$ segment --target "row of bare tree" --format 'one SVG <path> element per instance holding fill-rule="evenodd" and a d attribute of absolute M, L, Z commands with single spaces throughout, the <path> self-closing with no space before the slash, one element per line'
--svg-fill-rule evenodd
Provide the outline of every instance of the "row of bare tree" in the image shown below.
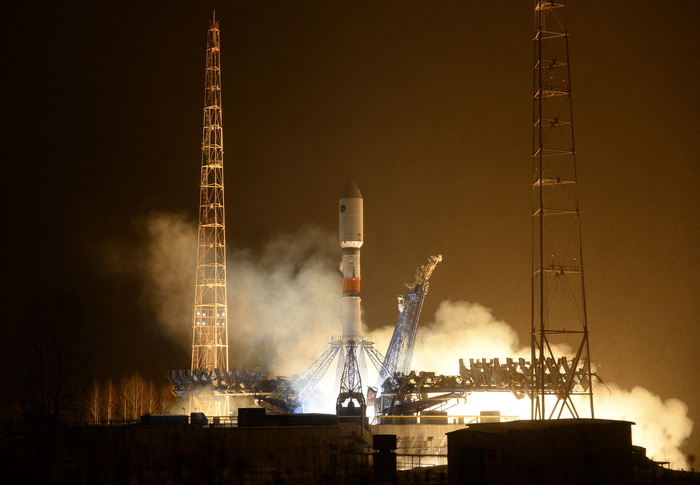
<path fill-rule="evenodd" d="M 3 398 L 12 414 L 19 417 L 26 411 L 44 413 L 62 421 L 95 421 L 135 420 L 144 414 L 165 414 L 176 400 L 168 384 L 158 385 L 146 380 L 137 371 L 116 381 L 109 379 L 101 381 L 94 378 L 94 358 L 96 351 L 90 347 L 83 301 L 74 293 L 58 293 L 49 297 L 39 294 L 32 296 L 17 327 L 16 344 L 12 349 L 12 367 L 8 375 L 12 378 L 13 392 Z"/>
<path fill-rule="evenodd" d="M 110 378 L 102 382 L 96 379 L 93 380 L 85 396 L 84 413 L 84 420 L 94 422 L 136 420 L 145 414 L 166 414 L 175 403 L 176 398 L 171 391 L 171 386 L 167 384 L 158 386 L 154 383 L 143 378 L 137 371 L 129 375 L 124 376 L 116 383 Z"/>

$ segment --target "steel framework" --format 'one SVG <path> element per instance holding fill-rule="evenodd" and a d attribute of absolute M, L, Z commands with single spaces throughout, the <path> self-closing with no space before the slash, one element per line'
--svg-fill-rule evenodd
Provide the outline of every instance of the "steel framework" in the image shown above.
<path fill-rule="evenodd" d="M 378 386 L 396 373 L 406 374 L 410 373 L 410 368 L 422 306 L 429 287 L 428 281 L 435 267 L 442 259 L 442 255 L 431 255 L 426 264 L 417 269 L 414 281 L 409 287 L 407 294 L 405 298 L 400 297 L 400 312 L 378 379 Z"/>
<path fill-rule="evenodd" d="M 532 371 L 530 376 L 532 396 L 531 419 L 560 418 L 566 409 L 572 417 L 579 418 L 572 396 L 584 395 L 590 403 L 590 417 L 594 417 L 591 377 L 592 373 L 589 347 L 576 168 L 567 30 L 564 4 L 537 0 L 535 6 L 533 107 L 532 238 L 532 320 L 531 333 Z M 556 364 L 562 361 L 557 356 L 571 351 L 573 358 L 565 367 Z M 553 400 L 553 404 L 544 402 L 547 395 Z"/>
<path fill-rule="evenodd" d="M 340 385 L 340 393 L 352 388 L 356 393 L 358 388 L 355 382 L 362 383 L 356 356 L 363 350 L 379 373 L 385 358 L 377 350 L 371 337 L 356 335 L 354 336 L 346 336 L 328 337 L 327 348 L 318 359 L 301 374 L 293 380 L 285 390 L 282 400 L 286 411 L 293 412 L 304 409 L 307 399 L 316 386 L 325 375 L 338 354 L 345 357 L 341 361 L 343 368 Z M 353 362 L 347 361 L 350 350 L 352 346 Z M 359 392 L 361 393 L 361 383 Z"/>
<path fill-rule="evenodd" d="M 343 346 L 342 338 L 331 338 L 328 347 L 320 357 L 296 379 L 291 383 L 285 394 L 285 400 L 287 403 L 287 407 L 291 412 L 303 406 L 308 396 L 325 374 L 338 353 Z M 299 391 L 294 388 L 302 383 L 306 383 Z"/>
<path fill-rule="evenodd" d="M 394 375 L 408 374 L 412 357 L 423 302 L 428 290 L 428 281 L 435 267 L 442 259 L 442 255 L 432 255 L 424 265 L 417 269 L 414 281 L 409 287 L 406 297 L 401 299 L 399 317 L 385 358 L 375 347 L 372 339 L 359 335 L 347 335 L 329 338 L 326 350 L 317 360 L 290 384 L 284 395 L 284 401 L 288 410 L 292 412 L 303 407 L 306 400 L 317 384 L 324 376 L 331 364 L 339 353 L 344 359 L 338 402 L 347 402 L 348 398 L 356 400 L 362 399 L 361 406 L 366 404 L 362 395 L 360 374 L 357 359 L 359 352 L 364 351 L 379 373 L 377 387 L 382 386 L 387 379 L 393 379 Z M 340 352 L 344 347 L 345 355 Z"/>
<path fill-rule="evenodd" d="M 345 346 L 346 352 L 345 364 L 340 382 L 340 390 L 336 404 L 336 411 L 337 415 L 354 416 L 360 416 L 364 420 L 366 406 L 366 402 L 362 390 L 362 385 L 361 376 L 357 360 L 357 344 L 354 340 L 350 340 Z"/>
<path fill-rule="evenodd" d="M 228 369 L 227 304 L 224 192 L 223 141 L 221 95 L 220 48 L 219 24 L 214 15 L 207 34 L 206 69 L 199 210 L 198 243 L 193 324 L 192 357 L 191 370 L 209 372 L 216 370 L 221 374 L 221 369 Z M 206 411 L 200 401 L 198 409 Z"/>

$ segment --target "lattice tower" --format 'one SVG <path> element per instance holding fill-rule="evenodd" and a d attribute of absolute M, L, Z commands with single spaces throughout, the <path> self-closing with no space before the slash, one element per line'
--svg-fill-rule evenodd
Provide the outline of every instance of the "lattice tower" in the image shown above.
<path fill-rule="evenodd" d="M 352 339 L 345 345 L 346 351 L 346 355 L 344 367 L 340 382 L 340 391 L 337 400 L 336 408 L 338 414 L 341 414 L 341 408 L 344 408 L 346 403 L 350 408 L 355 407 L 356 403 L 359 408 L 362 408 L 362 416 L 364 416 L 364 408 L 366 404 L 362 390 L 362 381 L 357 359 L 357 343 Z"/>
<path fill-rule="evenodd" d="M 223 146 L 220 57 L 220 38 L 219 25 L 214 16 L 208 29 L 207 40 L 204 110 L 202 146 L 197 260 L 195 298 L 193 321 L 192 368 L 206 371 L 228 369 L 226 265 Z"/>
<path fill-rule="evenodd" d="M 532 249 L 532 372 L 530 389 L 532 394 L 532 419 L 559 418 L 567 410 L 567 417 L 579 417 L 572 396 L 581 395 L 590 403 L 590 417 L 594 417 L 590 358 L 584 280 L 574 137 L 567 30 L 564 4 L 537 0 L 535 8 L 533 110 Z"/>

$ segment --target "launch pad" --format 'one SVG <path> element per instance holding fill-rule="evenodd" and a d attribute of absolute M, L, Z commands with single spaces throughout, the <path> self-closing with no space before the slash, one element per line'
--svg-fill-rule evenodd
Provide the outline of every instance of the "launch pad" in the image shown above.
<path fill-rule="evenodd" d="M 336 414 L 363 415 L 369 400 L 375 402 L 376 415 L 408 414 L 434 410 L 453 398 L 462 398 L 474 392 L 511 392 L 517 399 L 530 398 L 532 419 L 560 418 L 565 410 L 574 418 L 579 417 L 572 397 L 587 396 L 593 418 L 592 380 L 593 372 L 589 349 L 584 287 L 568 58 L 568 34 L 561 4 L 536 2 L 535 55 L 533 92 L 532 217 L 533 230 L 531 358 L 480 359 L 460 360 L 458 376 L 444 376 L 429 372 L 414 372 L 410 367 L 421 310 L 428 287 L 428 280 L 441 256 L 433 256 L 419 269 L 406 297 L 399 300 L 400 315 L 385 357 L 377 351 L 371 339 L 361 336 L 361 294 L 360 251 L 364 241 L 362 194 L 351 178 L 343 190 L 338 203 L 339 243 L 342 249 L 342 337 L 331 338 L 323 354 L 300 376 L 266 381 L 261 369 L 229 369 L 223 177 L 223 145 L 218 22 L 212 19 L 207 36 L 207 59 L 199 214 L 199 227 L 191 370 L 169 372 L 175 394 L 188 397 L 203 410 L 229 413 L 220 406 L 231 395 L 257 396 L 259 403 L 275 411 L 298 412 L 337 356 L 342 364 Z M 366 401 L 362 388 L 362 372 L 358 363 L 358 352 L 364 352 L 379 371 L 379 382 L 368 390 Z M 558 340 L 563 337 L 578 339 L 571 358 L 559 355 Z M 545 399 L 555 398 L 554 405 L 545 406 Z"/>

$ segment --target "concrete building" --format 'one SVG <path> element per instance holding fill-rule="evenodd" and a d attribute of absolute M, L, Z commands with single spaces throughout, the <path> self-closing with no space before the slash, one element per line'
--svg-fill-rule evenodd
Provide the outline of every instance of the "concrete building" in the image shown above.
<path fill-rule="evenodd" d="M 465 484 L 493 485 L 508 484 L 566 485 L 600 484 L 622 485 L 634 483 L 634 470 L 631 434 L 632 422 L 594 419 L 565 419 L 567 420 L 519 421 L 499 423 L 482 423 L 469 425 L 464 429 L 448 433 L 448 476 L 450 485 Z"/>

